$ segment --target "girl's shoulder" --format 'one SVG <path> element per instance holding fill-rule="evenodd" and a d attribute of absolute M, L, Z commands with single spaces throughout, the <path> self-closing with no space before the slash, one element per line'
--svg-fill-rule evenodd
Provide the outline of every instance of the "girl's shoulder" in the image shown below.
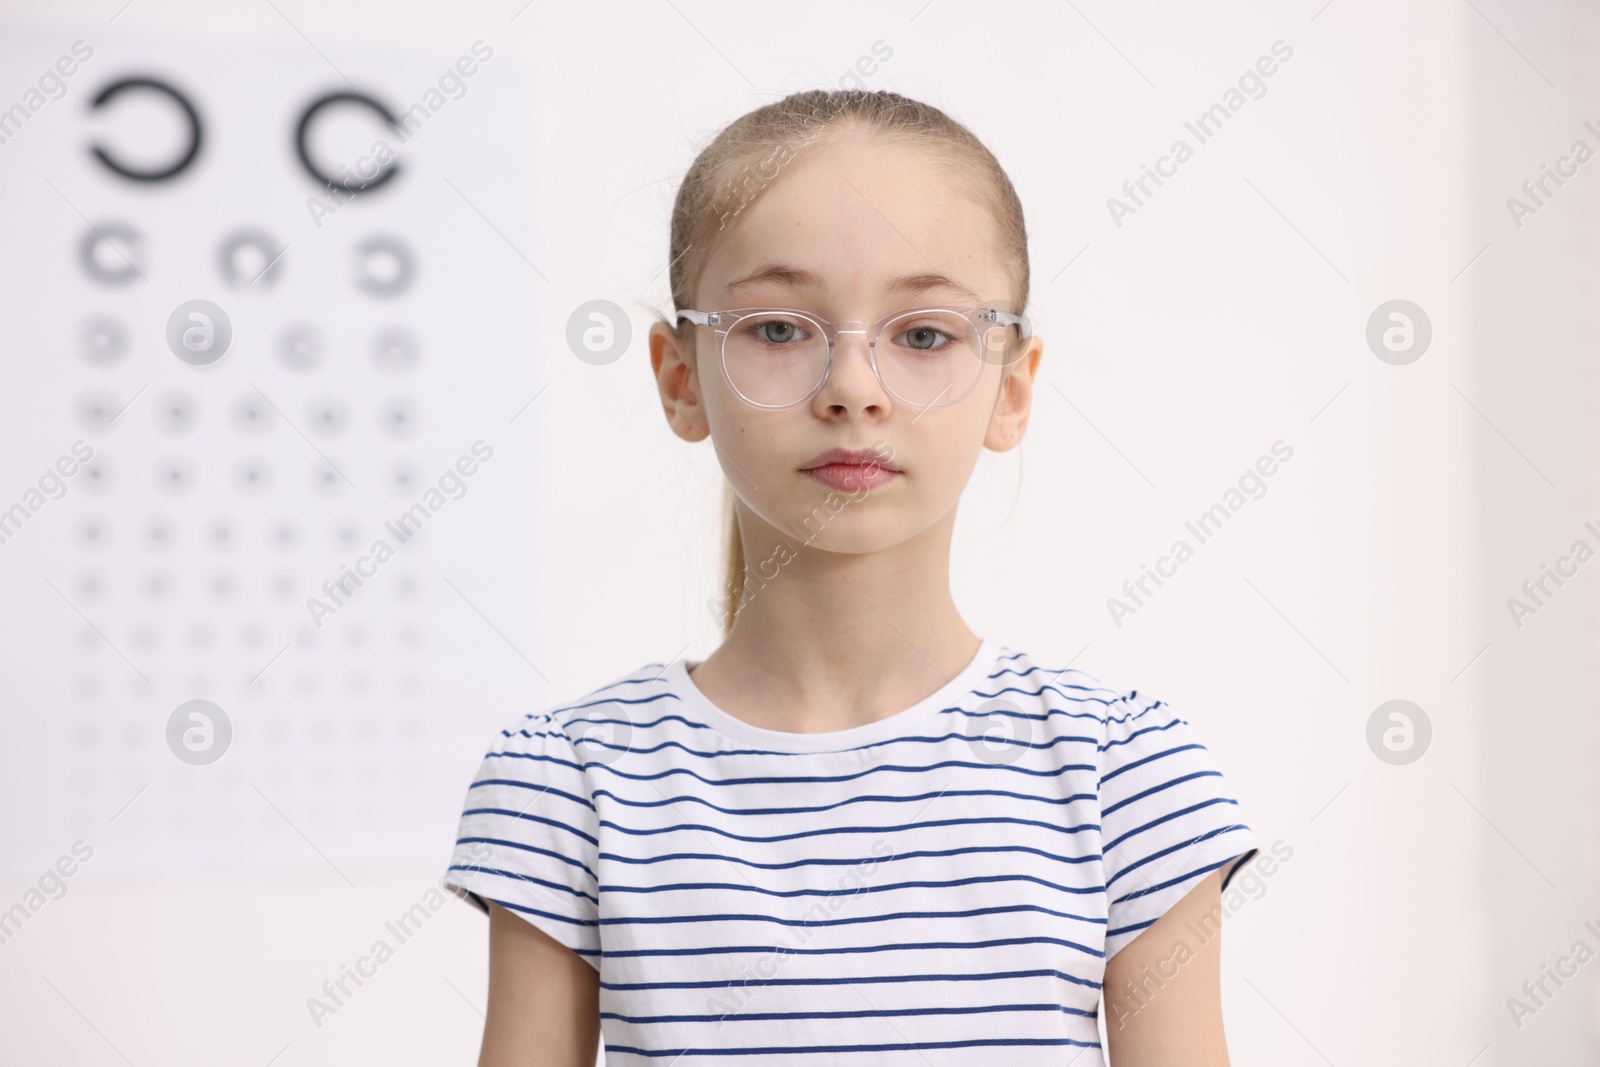
<path fill-rule="evenodd" d="M 1103 723 L 1122 712 L 1122 706 L 1138 695 L 1139 691 L 1121 686 L 1087 669 L 1069 665 L 1076 657 L 1048 652 L 1034 653 L 1004 643 L 999 650 L 989 681 L 988 695 L 995 699 L 1006 699 L 1038 705 L 1048 710 L 1068 710 L 1077 717 L 1095 719 Z"/>
<path fill-rule="evenodd" d="M 680 697 L 667 676 L 675 664 L 655 660 L 618 675 L 579 695 L 534 704 L 531 709 L 517 712 L 516 717 L 495 733 L 484 765 L 498 758 L 552 762 L 580 769 L 587 759 L 578 756 L 579 746 L 590 744 L 601 747 L 626 748 L 634 725 L 665 713 Z"/>
<path fill-rule="evenodd" d="M 541 714 L 564 726 L 598 719 L 609 713 L 621 713 L 632 719 L 641 714 L 648 714 L 653 707 L 667 706 L 680 698 L 680 686 L 676 679 L 680 661 L 652 661 L 624 673 L 612 675 L 609 680 L 574 698 L 547 705 L 534 714 Z"/>
<path fill-rule="evenodd" d="M 992 701 L 1009 701 L 1028 719 L 1040 720 L 1052 727 L 1047 733 L 1059 733 L 1070 725 L 1078 734 L 1096 726 L 1100 735 L 1100 750 L 1109 763 L 1119 757 L 1140 758 L 1177 743 L 1204 748 L 1193 724 L 1162 696 L 1146 688 L 1086 668 L 1062 665 L 1076 656 L 1047 654 L 1035 656 L 1012 646 L 1001 646 L 984 697 Z"/>

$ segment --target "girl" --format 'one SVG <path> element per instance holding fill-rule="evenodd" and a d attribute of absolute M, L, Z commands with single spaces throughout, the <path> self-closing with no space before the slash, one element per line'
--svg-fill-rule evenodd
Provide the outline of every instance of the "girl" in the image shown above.
<path fill-rule="evenodd" d="M 495 739 L 468 794 L 449 879 L 490 915 L 490 986 L 480 1065 L 591 1065 L 601 1033 L 611 1064 L 1067 1064 L 1101 1067 L 1100 1000 L 1114 1067 L 1226 1065 L 1219 1001 L 1220 888 L 1257 850 L 1234 797 L 1186 720 L 1145 691 L 1119 688 L 971 631 L 951 598 L 947 571 L 957 504 L 982 448 L 1011 450 L 1025 433 L 1042 342 L 1027 333 L 1028 260 L 1022 210 L 1008 177 L 976 137 L 938 110 L 891 92 L 802 91 L 739 118 L 703 151 L 685 177 L 672 213 L 670 277 L 677 318 L 652 325 L 649 352 L 669 426 L 688 442 L 711 437 L 731 489 L 730 575 L 722 644 L 709 657 L 643 665 L 579 699 L 527 715 Z"/>

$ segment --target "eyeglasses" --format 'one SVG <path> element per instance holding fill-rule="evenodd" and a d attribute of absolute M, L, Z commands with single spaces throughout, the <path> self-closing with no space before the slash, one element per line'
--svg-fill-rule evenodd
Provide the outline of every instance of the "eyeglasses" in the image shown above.
<path fill-rule="evenodd" d="M 922 409 L 956 403 L 968 394 L 980 376 L 984 363 L 1005 363 L 1009 340 L 1007 327 L 1018 326 L 1018 337 L 1027 337 L 1026 319 L 991 306 L 921 308 L 899 312 L 876 321 L 828 320 L 795 309 L 757 308 L 716 311 L 680 310 L 676 318 L 714 329 L 721 337 L 721 362 L 730 386 L 743 401 L 758 408 L 781 409 L 801 403 L 819 392 L 832 368 L 837 336 L 856 333 L 868 339 L 869 364 L 886 391 L 902 402 Z M 883 349 L 877 344 L 887 336 Z"/>

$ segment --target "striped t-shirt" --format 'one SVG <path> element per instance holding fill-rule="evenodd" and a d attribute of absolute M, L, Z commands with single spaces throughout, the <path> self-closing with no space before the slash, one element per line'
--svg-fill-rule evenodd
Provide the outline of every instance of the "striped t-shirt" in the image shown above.
<path fill-rule="evenodd" d="M 567 704 L 529 714 L 495 738 L 467 795 L 448 880 L 476 900 L 500 903 L 573 950 L 599 971 L 601 1022 L 607 1062 L 697 1065 L 779 1057 L 783 1065 L 1061 1064 L 1103 1067 L 1097 1023 L 1104 963 L 1212 871 L 1227 864 L 1226 878 L 1257 851 L 1254 837 L 1216 764 L 1187 721 L 1146 691 L 1114 689 L 1079 669 L 1059 670 L 986 638 L 971 662 L 939 690 L 905 710 L 864 726 L 824 733 L 789 733 L 752 726 L 708 701 L 689 676 L 697 659 L 647 665 Z"/>

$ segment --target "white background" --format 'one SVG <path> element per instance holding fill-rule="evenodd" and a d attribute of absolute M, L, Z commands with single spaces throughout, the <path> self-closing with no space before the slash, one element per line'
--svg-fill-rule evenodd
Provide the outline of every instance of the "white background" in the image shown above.
<path fill-rule="evenodd" d="M 978 632 L 1168 699 L 1212 747 L 1263 845 L 1283 840 L 1295 853 L 1226 927 L 1224 1008 L 1235 1064 L 1577 1064 L 1600 1055 L 1600 963 L 1589 964 L 1518 1028 L 1505 1002 L 1600 924 L 1600 751 L 1594 717 L 1595 567 L 1587 565 L 1519 628 L 1505 602 L 1600 521 L 1595 479 L 1596 167 L 1591 161 L 1519 228 L 1505 202 L 1599 123 L 1595 16 L 1563 2 L 1216 4 L 829 4 L 756 11 L 726 2 L 577 5 L 177 4 L 10 4 L 0 51 L 0 106 L 9 106 L 77 38 L 97 55 L 0 153 L 4 205 L 0 501 L 9 506 L 82 431 L 71 414 L 84 387 L 150 388 L 104 440 L 124 481 L 98 501 L 74 486 L 0 549 L 4 908 L 81 837 L 96 855 L 0 949 L 6 1064 L 471 1062 L 483 1023 L 485 921 L 454 900 L 319 1029 L 305 1000 L 361 954 L 443 871 L 464 789 L 491 732 L 520 710 L 568 699 L 641 664 L 714 649 L 724 497 L 714 454 L 667 431 L 640 338 L 670 302 L 665 275 L 668 215 L 678 181 L 702 144 L 735 116 L 796 89 L 832 85 L 880 40 L 894 53 L 864 82 L 938 104 L 984 139 L 1011 175 L 1028 215 L 1034 328 L 1047 339 L 1030 433 L 1019 452 L 983 457 L 963 504 L 952 568 L 958 603 Z M 482 437 L 497 453 L 428 532 L 307 645 L 303 607 L 270 599 L 217 614 L 209 659 L 185 650 L 201 603 L 70 605 L 80 520 L 98 509 L 122 532 L 107 568 L 132 589 L 145 572 L 139 523 L 164 507 L 188 523 L 232 511 L 251 538 L 233 565 L 257 589 L 284 568 L 313 587 L 348 560 L 327 538 L 343 516 L 375 527 L 409 502 L 381 488 L 397 458 L 430 480 Z M 287 140 L 296 106 L 350 77 L 406 106 L 479 38 L 496 56 L 415 138 L 404 190 L 311 228 Z M 329 388 L 349 400 L 357 424 L 337 448 L 356 489 L 334 506 L 300 491 L 318 456 L 283 425 L 271 442 L 286 493 L 254 512 L 227 490 L 226 404 L 253 381 L 298 421 L 318 392 L 271 362 L 272 328 L 298 315 L 348 332 Z M 114 189 L 84 156 L 95 87 L 155 55 L 205 101 L 215 151 L 179 196 Z M 388 389 L 361 361 L 378 312 L 344 288 L 349 239 L 379 226 L 409 235 L 424 249 L 418 292 L 383 311 L 424 335 L 424 360 L 406 388 L 422 407 L 424 432 L 401 449 L 370 429 Z M 271 222 L 302 239 L 274 296 L 238 299 L 236 351 L 202 377 L 162 349 L 164 318 L 208 272 L 217 236 L 239 221 Z M 83 216 L 138 215 L 169 252 L 146 291 L 118 297 L 143 346 L 109 377 L 78 361 L 67 338 L 96 297 L 72 271 Z M 1117 627 L 1105 604 L 1282 438 L 1294 457 L 1151 601 Z M 1280 39 L 1294 56 L 1138 213 L 1116 226 L 1105 204 Z M 181 765 L 161 743 L 167 712 L 203 688 L 236 712 L 236 750 L 210 768 Z M 567 316 L 595 298 L 627 308 L 637 342 L 613 365 L 589 366 L 566 348 Z M 1416 363 L 1392 367 L 1366 347 L 1368 315 L 1396 297 L 1426 309 L 1434 340 Z M 1387 699 L 1416 701 L 1434 728 L 1424 759 L 1392 767 L 1367 748 L 1367 719 Z M 202 427 L 171 448 L 150 421 L 165 385 L 201 398 Z M 146 488 L 154 462 L 177 449 L 202 475 L 180 508 Z M 306 549 L 275 556 L 263 533 L 283 515 L 304 527 Z M 192 541 L 165 564 L 180 583 L 211 572 Z M 238 688 L 287 643 L 257 698 Z M 250 621 L 267 631 L 259 649 L 235 638 Z M 85 638 L 85 616 L 128 658 Z M 166 636 L 137 655 L 140 625 Z"/>

